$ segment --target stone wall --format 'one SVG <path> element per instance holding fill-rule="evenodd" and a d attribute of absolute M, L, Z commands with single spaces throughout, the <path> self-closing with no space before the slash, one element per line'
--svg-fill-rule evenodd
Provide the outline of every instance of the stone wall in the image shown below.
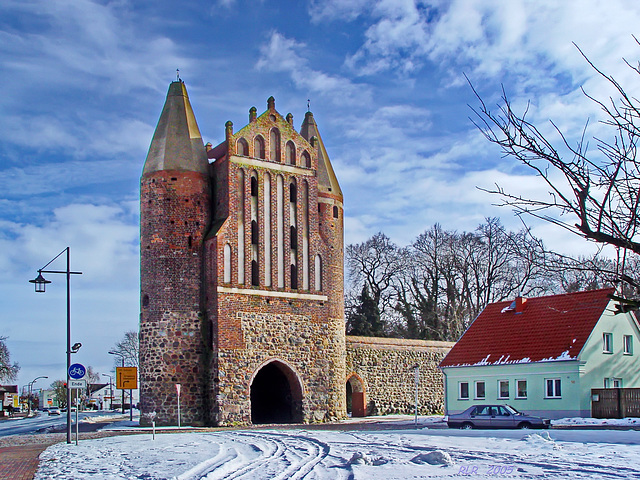
<path fill-rule="evenodd" d="M 419 365 L 418 404 L 419 414 L 431 414 L 444 412 L 444 389 L 443 376 L 437 366 L 454 344 L 449 342 L 346 336 L 346 380 L 354 377 L 351 383 L 362 384 L 367 415 L 402 414 L 413 414 L 415 410 L 415 365 Z"/>
<path fill-rule="evenodd" d="M 301 403 L 299 417 L 294 420 L 307 423 L 332 420 L 344 417 L 344 336 L 339 340 L 344 329 L 342 320 L 325 320 L 318 315 L 325 310 L 320 306 L 315 307 L 307 301 L 299 302 L 289 299 L 282 301 L 274 298 L 271 303 L 275 310 L 293 310 L 297 304 L 301 314 L 269 314 L 252 311 L 240 311 L 235 315 L 240 322 L 242 335 L 242 348 L 230 348 L 220 349 L 218 356 L 217 402 L 216 423 L 220 425 L 250 424 L 251 403 L 250 394 L 252 381 L 256 374 L 267 364 L 275 361 L 289 377 L 292 392 L 300 388 L 301 398 L 293 398 Z M 232 295 L 225 295 L 222 300 L 229 299 Z"/>

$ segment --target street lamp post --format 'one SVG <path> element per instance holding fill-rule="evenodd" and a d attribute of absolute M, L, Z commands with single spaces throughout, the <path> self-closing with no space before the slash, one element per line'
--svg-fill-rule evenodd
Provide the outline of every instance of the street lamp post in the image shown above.
<path fill-rule="evenodd" d="M 28 408 L 27 417 L 29 417 L 31 413 L 31 407 L 32 399 L 31 401 L 32 393 L 32 387 L 35 382 L 39 379 L 46 378 L 48 378 L 48 376 L 40 376 L 38 377 L 37 377 L 28 384 L 28 395 L 27 402 Z"/>
<path fill-rule="evenodd" d="M 66 290 L 67 296 L 66 300 L 67 314 L 67 346 L 66 350 L 67 374 L 67 443 L 71 445 L 71 390 L 70 385 L 69 370 L 71 363 L 71 355 L 72 351 L 71 342 L 70 296 L 70 278 L 72 274 L 82 274 L 82 272 L 75 272 L 70 270 L 70 246 L 66 248 L 40 269 L 38 271 L 38 276 L 33 280 L 28 280 L 35 285 L 35 292 L 40 293 L 44 293 L 46 288 L 46 284 L 51 283 L 42 276 L 42 273 L 66 274 Z M 52 270 L 46 270 L 44 269 L 66 252 L 66 270 L 62 271 Z"/>
<path fill-rule="evenodd" d="M 108 374 L 104 374 L 104 373 L 101 375 L 109 377 L 110 395 L 110 410 L 113 410 L 113 389 L 112 376 Z"/>

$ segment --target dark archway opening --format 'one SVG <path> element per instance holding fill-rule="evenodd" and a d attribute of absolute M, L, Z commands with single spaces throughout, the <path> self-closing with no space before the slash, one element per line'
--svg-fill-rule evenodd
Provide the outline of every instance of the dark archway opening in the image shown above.
<path fill-rule="evenodd" d="M 346 387 L 346 402 L 347 414 L 352 417 L 352 401 L 353 395 L 352 388 L 350 382 L 347 382 Z"/>
<path fill-rule="evenodd" d="M 354 374 L 349 379 L 346 384 L 346 393 L 347 413 L 354 417 L 362 417 L 366 416 L 364 386 L 362 381 L 358 376 Z"/>
<path fill-rule="evenodd" d="M 259 370 L 254 379 L 251 386 L 251 420 L 253 424 L 282 423 L 294 423 L 302 421 L 301 408 L 301 391 L 294 373 L 286 366 L 277 362 L 271 362 Z"/>

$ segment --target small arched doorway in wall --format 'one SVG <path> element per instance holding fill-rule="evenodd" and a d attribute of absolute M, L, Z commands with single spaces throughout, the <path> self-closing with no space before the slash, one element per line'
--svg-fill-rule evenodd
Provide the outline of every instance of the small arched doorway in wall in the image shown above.
<path fill-rule="evenodd" d="M 273 360 L 259 368 L 252 381 L 250 397 L 251 401 L 251 420 L 253 424 L 282 423 L 302 423 L 302 390 L 300 382 L 295 372 L 283 362 L 277 360 Z"/>
<path fill-rule="evenodd" d="M 364 384 L 361 378 L 356 374 L 352 374 L 347 381 L 346 387 L 347 407 L 347 413 L 354 417 L 364 417 L 366 414 L 365 403 Z"/>

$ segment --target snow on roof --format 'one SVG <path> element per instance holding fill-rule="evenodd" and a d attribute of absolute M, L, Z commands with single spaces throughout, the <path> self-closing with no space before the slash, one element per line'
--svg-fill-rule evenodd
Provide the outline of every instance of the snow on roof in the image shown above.
<path fill-rule="evenodd" d="M 610 300 L 609 295 L 615 292 L 613 288 L 534 298 L 529 298 L 524 307 L 522 313 L 516 313 L 511 307 L 511 301 L 504 301 L 491 304 L 485 308 L 447 355 L 441 363 L 441 367 L 484 365 L 494 365 L 575 360 L 578 356 L 595 325 L 602 315 Z"/>

